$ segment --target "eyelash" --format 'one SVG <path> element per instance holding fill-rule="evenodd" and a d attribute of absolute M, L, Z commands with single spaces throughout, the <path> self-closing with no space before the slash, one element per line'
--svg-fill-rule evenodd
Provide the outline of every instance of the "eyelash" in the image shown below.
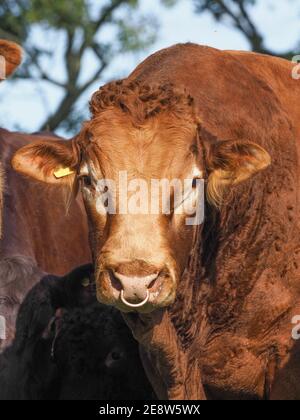
<path fill-rule="evenodd" d="M 200 178 L 194 178 L 192 182 L 192 189 L 191 193 L 194 192 L 197 187 L 197 181 L 199 181 L 202 179 Z M 181 202 L 172 210 L 172 215 L 173 215 L 175 210 L 182 205 L 183 205 L 183 204 L 186 200 L 190 198 L 189 196 L 187 197 Z"/>
<path fill-rule="evenodd" d="M 92 185 L 92 181 L 91 176 L 87 175 L 84 175 L 80 177 L 80 181 L 82 182 L 85 187 L 91 187 Z"/>
<path fill-rule="evenodd" d="M 92 185 L 92 179 L 90 175 L 83 175 L 79 178 L 85 187 L 90 188 Z M 195 189 L 197 185 L 197 180 L 198 182 L 199 178 L 195 178 L 194 180 L 193 178 L 192 188 Z"/>

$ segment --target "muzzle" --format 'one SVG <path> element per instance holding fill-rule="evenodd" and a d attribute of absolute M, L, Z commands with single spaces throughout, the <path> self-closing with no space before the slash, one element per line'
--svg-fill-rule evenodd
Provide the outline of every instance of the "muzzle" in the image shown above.
<path fill-rule="evenodd" d="M 124 295 L 124 291 L 122 288 L 120 295 L 122 301 L 124 305 L 125 305 L 131 308 L 140 308 L 146 305 L 148 302 L 150 298 L 150 293 L 148 289 L 147 291 L 147 295 L 145 299 L 141 302 L 136 304 L 131 303 L 126 300 Z"/>

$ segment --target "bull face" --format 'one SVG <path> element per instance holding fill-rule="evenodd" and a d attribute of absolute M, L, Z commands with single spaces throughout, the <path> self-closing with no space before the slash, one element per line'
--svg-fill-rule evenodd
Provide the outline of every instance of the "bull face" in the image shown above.
<path fill-rule="evenodd" d="M 72 185 L 80 185 L 85 203 L 90 225 L 90 241 L 96 269 L 97 293 L 99 301 L 118 307 L 122 311 L 150 312 L 157 308 L 166 307 L 174 302 L 178 283 L 187 266 L 198 225 L 204 221 L 202 217 L 204 204 L 203 186 L 204 178 L 207 184 L 207 198 L 217 204 L 226 188 L 243 181 L 270 164 L 270 157 L 266 151 L 254 143 L 246 141 L 229 141 L 206 144 L 198 134 L 198 125 L 193 110 L 193 102 L 191 98 L 165 87 L 145 88 L 138 85 L 125 86 L 117 83 L 95 94 L 91 102 L 92 120 L 85 124 L 80 135 L 71 142 L 55 142 L 32 145 L 18 151 L 13 160 L 13 165 L 16 170 L 46 182 L 64 183 L 67 177 Z"/>
<path fill-rule="evenodd" d="M 118 306 L 122 311 L 131 310 L 150 311 L 156 308 L 170 305 L 175 298 L 178 281 L 186 266 L 193 239 L 194 227 L 187 223 L 187 218 L 192 218 L 195 214 L 187 214 L 187 203 L 195 213 L 199 191 L 196 187 L 196 182 L 201 180 L 202 176 L 201 168 L 197 161 L 196 151 L 192 148 L 195 137 L 195 125 L 182 127 L 165 116 L 162 126 L 156 127 L 157 120 L 152 120 L 142 127 L 129 126 L 125 116 L 120 113 L 117 117 L 109 112 L 98 121 L 94 121 L 82 135 L 84 139 L 89 138 L 89 144 L 83 155 L 83 160 L 79 173 L 83 194 L 90 223 L 91 241 L 96 269 L 98 298 L 102 302 Z M 112 117 L 116 121 L 111 125 Z"/>

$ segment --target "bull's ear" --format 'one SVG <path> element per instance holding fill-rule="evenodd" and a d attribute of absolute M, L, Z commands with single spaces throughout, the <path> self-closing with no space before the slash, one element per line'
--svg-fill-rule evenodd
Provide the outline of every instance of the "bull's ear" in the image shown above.
<path fill-rule="evenodd" d="M 20 46 L 12 42 L 5 40 L 0 40 L 0 59 L 5 66 L 5 75 L 6 77 L 10 75 L 20 64 L 22 60 L 22 50 Z"/>
<path fill-rule="evenodd" d="M 210 172 L 207 190 L 208 200 L 213 204 L 218 205 L 222 204 L 224 195 L 229 188 L 246 180 L 266 168 L 271 164 L 271 158 L 268 152 L 260 146 L 253 142 L 237 141 L 224 141 L 213 144 L 210 148 L 208 154 L 208 168 Z"/>
<path fill-rule="evenodd" d="M 58 141 L 50 140 L 48 141 L 43 141 L 30 144 L 18 150 L 13 157 L 12 161 L 12 165 L 15 170 L 20 173 L 31 177 L 37 180 L 51 184 L 55 184 L 72 183 L 75 177 L 78 158 L 75 148 L 72 141 L 66 141 L 60 140 Z"/>

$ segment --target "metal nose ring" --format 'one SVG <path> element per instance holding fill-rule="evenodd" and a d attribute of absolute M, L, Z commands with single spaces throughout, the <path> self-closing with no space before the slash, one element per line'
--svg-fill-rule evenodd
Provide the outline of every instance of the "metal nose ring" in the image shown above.
<path fill-rule="evenodd" d="M 134 308 L 138 308 L 142 307 L 148 302 L 150 297 L 150 293 L 148 289 L 147 291 L 147 295 L 145 299 L 145 300 L 140 303 L 136 304 L 129 303 L 125 298 L 124 294 L 124 290 L 121 290 L 121 299 L 124 304 L 129 307 Z"/>

